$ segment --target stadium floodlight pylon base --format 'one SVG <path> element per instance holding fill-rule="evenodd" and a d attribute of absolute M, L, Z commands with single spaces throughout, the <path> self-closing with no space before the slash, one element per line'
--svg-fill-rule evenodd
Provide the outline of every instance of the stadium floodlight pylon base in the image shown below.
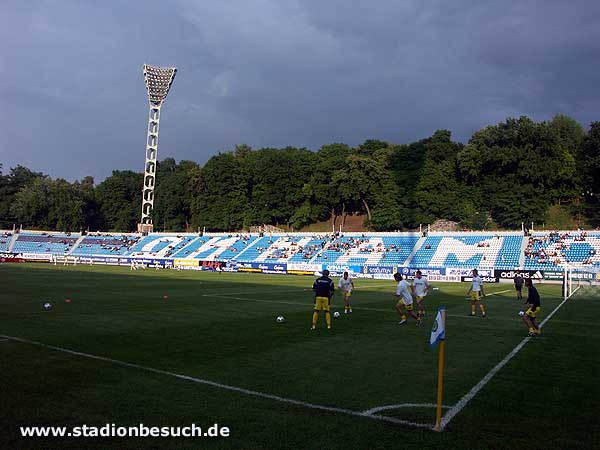
<path fill-rule="evenodd" d="M 154 232 L 153 231 L 153 224 L 151 223 L 138 223 L 137 228 L 138 233 L 146 234 Z"/>

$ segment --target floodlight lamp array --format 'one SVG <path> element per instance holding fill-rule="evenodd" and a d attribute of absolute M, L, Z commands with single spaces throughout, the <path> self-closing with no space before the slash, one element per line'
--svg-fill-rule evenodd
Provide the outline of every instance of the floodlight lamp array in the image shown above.
<path fill-rule="evenodd" d="M 148 94 L 148 97 L 151 104 L 157 106 L 161 106 L 167 95 L 174 80 L 177 70 L 176 68 L 164 68 L 151 66 L 144 64 L 144 76 Z"/>

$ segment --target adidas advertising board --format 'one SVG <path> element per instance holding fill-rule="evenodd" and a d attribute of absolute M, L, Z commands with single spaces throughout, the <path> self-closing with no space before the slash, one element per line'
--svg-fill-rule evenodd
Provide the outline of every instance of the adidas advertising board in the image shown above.
<path fill-rule="evenodd" d="M 524 279 L 529 279 L 540 280 L 544 279 L 544 272 L 540 270 L 494 270 L 494 277 L 501 279 L 514 279 L 518 273 Z"/>
<path fill-rule="evenodd" d="M 4 252 L 0 252 L 0 262 L 23 262 L 25 261 L 21 254 Z"/>

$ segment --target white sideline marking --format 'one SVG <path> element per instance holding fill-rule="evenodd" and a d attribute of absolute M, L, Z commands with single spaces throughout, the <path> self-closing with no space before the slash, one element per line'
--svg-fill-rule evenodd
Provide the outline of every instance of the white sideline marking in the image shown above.
<path fill-rule="evenodd" d="M 211 294 L 204 294 L 201 296 L 207 297 L 211 297 L 229 299 L 248 301 L 255 302 L 277 304 L 295 305 L 296 306 L 310 307 L 313 303 L 305 302 L 294 302 L 273 300 L 255 299 L 247 297 L 238 297 L 225 295 Z M 378 308 L 374 308 L 361 306 L 354 306 L 352 307 L 358 310 L 362 310 L 382 312 L 397 314 L 393 307 L 389 309 Z M 339 306 L 342 307 L 341 303 Z"/>
<path fill-rule="evenodd" d="M 306 290 L 308 289 L 298 288 L 296 289 L 286 289 L 268 290 L 264 290 L 250 291 L 251 294 L 278 293 L 295 292 Z M 229 292 L 228 295 L 233 295 L 248 294 L 248 291 L 243 291 L 239 292 Z M 218 292 L 224 292 L 221 290 L 214 293 L 207 293 L 201 296 L 219 296 Z"/>
<path fill-rule="evenodd" d="M 311 303 L 290 302 L 286 301 L 278 301 L 270 300 L 256 299 L 245 297 L 238 297 L 226 295 L 210 294 L 203 294 L 202 297 L 210 297 L 227 299 L 242 300 L 248 301 L 265 303 L 280 304 L 284 304 L 300 306 L 311 306 Z"/>
<path fill-rule="evenodd" d="M 505 290 L 494 292 L 487 294 L 486 295 L 486 296 L 491 295 L 497 295 L 503 293 L 512 291 L 510 290 L 512 289 L 507 289 Z"/>
<path fill-rule="evenodd" d="M 389 280 L 393 283 L 379 284 L 375 284 L 363 286 L 358 286 L 354 288 L 357 289 L 367 289 L 375 287 L 375 288 L 384 287 L 390 287 L 394 288 L 395 286 L 393 282 L 395 280 Z"/>
<path fill-rule="evenodd" d="M 273 300 L 256 299 L 248 297 L 239 297 L 231 295 L 217 294 L 202 294 L 203 297 L 208 297 L 229 299 L 274 304 L 282 304 L 300 306 L 310 306 L 310 303 L 302 302 L 296 302 Z M 361 310 L 390 313 L 397 314 L 397 313 L 393 308 L 387 309 L 363 306 L 353 306 L 357 310 Z M 472 319 L 470 316 L 456 315 L 447 314 L 447 317 L 449 317 Z M 493 295 L 510 291 L 509 290 L 492 293 L 487 295 Z M 514 321 L 511 319 L 502 319 L 509 321 Z M 495 318 L 493 320 L 503 320 L 498 318 Z"/>
<path fill-rule="evenodd" d="M 433 408 L 437 407 L 437 404 L 429 403 L 424 403 L 420 404 L 414 403 L 403 403 L 405 404 L 388 405 L 379 407 L 375 407 L 368 410 L 363 411 L 363 414 L 370 415 L 380 411 L 397 409 L 406 408 Z M 442 408 L 446 409 L 450 409 L 450 406 L 442 405 Z"/>
<path fill-rule="evenodd" d="M 254 290 L 249 293 L 253 294 L 274 293 L 296 292 L 303 291 L 312 292 L 312 288 L 296 288 L 294 289 L 287 289 L 265 290 L 258 290 L 254 291 Z M 354 289 L 363 289 L 361 290 L 369 289 L 375 287 L 383 287 L 390 286 L 390 284 L 383 285 L 379 285 L 375 284 L 376 285 L 359 286 Z M 239 292 L 229 292 L 228 295 L 233 295 L 248 294 L 248 291 L 243 291 Z M 223 291 L 221 290 L 214 293 L 215 294 L 209 293 L 203 294 L 203 296 L 220 296 L 218 293 Z"/>
<path fill-rule="evenodd" d="M 531 337 L 525 337 L 506 357 L 487 373 L 483 379 L 479 382 L 464 396 L 441 418 L 441 429 L 443 430 L 448 424 L 477 394 L 493 377 L 496 373 L 506 365 L 532 338 Z M 543 327 L 546 322 L 558 311 L 567 300 L 565 299 L 540 323 L 540 327 Z"/>
<path fill-rule="evenodd" d="M 427 424 L 414 422 L 381 415 L 367 414 L 359 411 L 316 404 L 270 394 L 203 379 L 149 367 L 105 357 L 54 346 L 35 341 L 20 338 L 6 335 L 0 335 L 0 338 L 37 346 L 69 354 L 115 364 L 118 365 L 137 369 L 152 373 L 173 377 L 178 379 L 197 383 L 252 396 L 263 398 L 312 409 L 373 419 L 396 424 L 420 428 L 432 428 L 433 424 Z"/>
<path fill-rule="evenodd" d="M 484 298 L 488 296 L 497 295 L 502 293 L 509 292 L 512 290 L 510 289 L 506 289 L 508 290 L 504 290 L 490 293 L 486 294 Z M 471 299 L 471 297 L 465 297 L 466 300 Z"/>

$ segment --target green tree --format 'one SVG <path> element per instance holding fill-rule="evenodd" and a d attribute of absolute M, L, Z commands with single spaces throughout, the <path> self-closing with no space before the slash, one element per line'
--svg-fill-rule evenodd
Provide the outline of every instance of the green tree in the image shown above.
<path fill-rule="evenodd" d="M 378 231 L 396 230 L 402 228 L 404 221 L 403 217 L 405 213 L 405 205 L 402 199 L 402 191 L 401 186 L 397 183 L 395 174 L 391 167 L 395 163 L 396 149 L 393 147 L 386 147 L 375 151 L 372 156 L 373 160 L 379 168 L 379 176 L 377 180 L 377 185 L 373 187 L 371 217 L 367 224 L 369 228 Z"/>
<path fill-rule="evenodd" d="M 359 145 L 356 149 L 356 153 L 365 156 L 372 156 L 375 152 L 379 150 L 388 148 L 389 144 L 383 141 L 375 139 L 367 139 L 363 144 Z"/>
<path fill-rule="evenodd" d="M 425 145 L 429 139 L 424 139 L 417 142 L 406 145 L 394 146 L 390 155 L 389 168 L 399 192 L 397 202 L 401 209 L 399 228 L 414 228 L 418 226 L 419 222 L 416 216 L 420 216 L 416 197 L 417 187 L 423 173 L 423 168 L 426 150 Z"/>
<path fill-rule="evenodd" d="M 336 170 L 333 175 L 333 181 L 337 187 L 338 192 L 345 203 L 349 205 L 353 209 L 359 209 L 361 205 L 370 223 L 372 216 L 370 205 L 374 198 L 381 181 L 384 177 L 385 167 L 380 160 L 369 157 L 356 154 L 352 154 L 346 158 L 345 166 Z"/>
<path fill-rule="evenodd" d="M 583 203 L 586 209 L 587 216 L 591 219 L 594 225 L 600 225 L 600 147 L 600 122 L 593 122 L 587 135 L 582 143 L 580 155 L 578 162 L 578 169 L 581 176 L 582 190 Z"/>
<path fill-rule="evenodd" d="M 249 168 L 252 177 L 251 182 L 252 186 L 250 200 L 252 207 L 252 222 L 257 223 L 285 224 L 289 225 L 294 222 L 298 225 L 298 216 L 293 216 L 304 203 L 305 195 L 303 188 L 306 182 L 311 177 L 314 155 L 306 149 L 288 147 L 282 150 L 274 149 L 263 149 L 253 152 Z"/>
<path fill-rule="evenodd" d="M 352 150 L 348 145 L 341 143 L 335 143 L 322 146 L 311 158 L 312 163 L 311 175 L 303 182 L 302 191 L 304 202 L 294 213 L 291 220 L 294 227 L 298 228 L 313 222 L 335 218 L 336 214 L 344 214 L 346 210 L 345 201 L 340 197 L 336 184 L 333 180 L 333 175 L 336 170 L 345 166 L 347 157 L 351 154 Z"/>
<path fill-rule="evenodd" d="M 12 212 L 24 226 L 49 230 L 78 231 L 82 228 L 84 221 L 83 213 L 84 203 L 81 191 L 63 179 L 53 180 L 48 177 L 38 177 L 24 187 L 16 194 L 11 208 Z"/>
<path fill-rule="evenodd" d="M 188 186 L 192 171 L 198 168 L 197 164 L 191 161 L 182 161 L 178 165 L 173 158 L 167 158 L 158 163 L 156 178 L 156 193 L 154 207 L 154 221 L 155 229 L 163 229 L 166 231 L 184 231 L 189 227 L 191 219 L 191 207 L 192 197 L 189 192 Z"/>
<path fill-rule="evenodd" d="M 248 183 L 248 174 L 245 168 L 245 158 L 237 157 L 232 153 L 219 153 L 208 160 L 201 171 L 192 171 L 193 179 L 195 184 L 194 191 L 195 196 L 191 203 L 192 225 L 199 227 L 205 227 L 210 230 L 219 231 L 235 230 L 243 227 L 245 218 L 249 210 Z"/>
<path fill-rule="evenodd" d="M 96 187 L 96 199 L 100 208 L 104 222 L 103 229 L 115 231 L 127 232 L 136 230 L 137 226 L 141 218 L 141 210 L 143 174 L 131 171 L 113 171 L 111 176 L 107 178 Z"/>
<path fill-rule="evenodd" d="M 5 175 L 0 175 L 0 228 L 8 229 L 15 225 L 19 225 L 17 216 L 11 211 L 11 206 L 14 202 L 16 194 L 22 189 L 34 181 L 35 179 L 44 177 L 43 173 L 34 172 L 23 166 L 18 165 L 10 170 L 9 174 Z"/>
<path fill-rule="evenodd" d="M 515 119 L 508 119 L 503 123 L 493 126 L 489 126 L 475 133 L 467 146 L 458 153 L 458 165 L 461 178 L 472 194 L 471 198 L 474 204 L 478 208 L 490 211 L 495 222 L 504 227 L 518 227 L 522 222 L 530 219 L 543 220 L 549 207 L 553 203 L 571 199 L 577 186 L 575 179 L 575 159 L 568 144 L 575 133 L 564 132 L 566 120 L 557 119 L 555 123 L 536 123 L 526 117 Z M 510 211 L 511 197 L 513 206 Z"/>
<path fill-rule="evenodd" d="M 447 130 L 439 130 L 423 144 L 425 157 L 420 178 L 416 188 L 415 197 L 419 210 L 418 218 L 422 222 L 431 222 L 440 218 L 454 220 L 460 220 L 464 213 L 465 192 L 458 177 L 457 155 L 462 148 L 462 144 L 451 141 L 451 133 Z"/>
<path fill-rule="evenodd" d="M 75 188 L 79 190 L 81 197 L 84 200 L 83 215 L 84 228 L 91 230 L 99 230 L 103 228 L 104 222 L 100 208 L 100 207 L 96 199 L 96 194 L 94 178 L 90 176 L 86 176 L 80 181 L 75 181 L 73 184 Z"/>

